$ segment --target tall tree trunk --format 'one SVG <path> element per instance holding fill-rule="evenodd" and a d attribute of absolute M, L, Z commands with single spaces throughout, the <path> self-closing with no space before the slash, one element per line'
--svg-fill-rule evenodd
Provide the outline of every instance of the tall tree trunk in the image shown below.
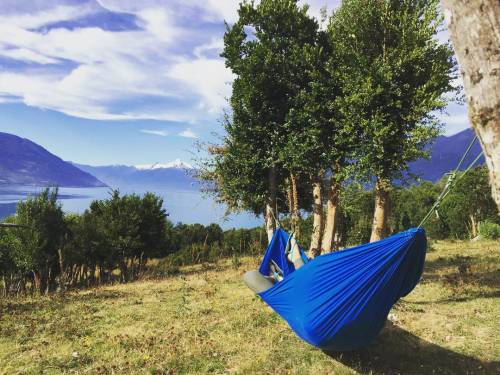
<path fill-rule="evenodd" d="M 323 227 L 323 211 L 322 202 L 321 179 L 316 177 L 313 181 L 313 229 L 311 239 L 310 247 L 309 251 L 310 257 L 315 257 L 321 253 L 321 243 Z"/>
<path fill-rule="evenodd" d="M 387 220 L 389 204 L 389 192 L 390 184 L 388 180 L 381 178 L 377 178 L 375 190 L 375 208 L 372 227 L 372 231 L 371 235 L 370 242 L 381 240 L 385 236 L 386 232 Z"/>
<path fill-rule="evenodd" d="M 268 242 L 271 242 L 274 232 L 276 228 L 276 224 L 275 217 L 277 217 L 277 203 L 276 199 L 277 195 L 276 170 L 273 165 L 269 170 L 268 176 L 269 190 L 269 196 L 268 201 L 266 205 L 265 212 L 265 220 L 266 230 L 268 238 Z"/>
<path fill-rule="evenodd" d="M 32 271 L 33 275 L 33 283 L 32 287 L 36 293 L 39 293 L 41 289 L 41 276 L 39 272 L 34 270 Z"/>
<path fill-rule="evenodd" d="M 478 234 L 478 225 L 476 220 L 473 214 L 469 215 L 471 226 L 471 234 L 472 238 L 476 238 Z"/>
<path fill-rule="evenodd" d="M 300 239 L 300 223 L 298 193 L 297 182 L 297 178 L 293 173 L 290 176 L 291 187 L 292 205 L 291 216 L 292 228 L 295 233 L 295 238 Z"/>
<path fill-rule="evenodd" d="M 60 292 L 63 293 L 65 292 L 66 284 L 66 274 L 65 270 L 63 254 L 61 249 L 58 249 L 59 265 L 60 268 L 59 283 Z"/>
<path fill-rule="evenodd" d="M 493 197 L 500 211 L 500 2 L 496 0 L 443 0 L 442 2 L 456 55 L 461 69 L 468 106 L 469 119 L 475 129 L 483 149 L 489 171 Z"/>
<path fill-rule="evenodd" d="M 340 183 L 331 178 L 328 189 L 327 206 L 326 223 L 323 236 L 321 248 L 323 253 L 327 253 L 333 250 L 333 245 L 334 238 L 337 228 L 338 206 L 338 197 L 340 190 Z"/>

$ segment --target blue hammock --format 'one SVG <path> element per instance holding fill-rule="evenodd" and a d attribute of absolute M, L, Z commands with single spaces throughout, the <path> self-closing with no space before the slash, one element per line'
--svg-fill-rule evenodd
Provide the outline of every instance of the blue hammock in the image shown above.
<path fill-rule="evenodd" d="M 316 257 L 297 270 L 286 258 L 285 251 L 288 235 L 283 229 L 277 229 L 265 253 L 259 272 L 265 276 L 269 275 L 271 259 L 283 270 L 284 279 L 258 295 L 291 326 L 297 335 L 310 344 L 326 350 L 342 351 L 359 349 L 369 344 L 377 335 L 384 325 L 391 307 L 402 297 L 411 292 L 418 282 L 422 274 L 427 244 L 424 230 L 420 228 L 406 231 L 392 236 L 380 241 Z"/>

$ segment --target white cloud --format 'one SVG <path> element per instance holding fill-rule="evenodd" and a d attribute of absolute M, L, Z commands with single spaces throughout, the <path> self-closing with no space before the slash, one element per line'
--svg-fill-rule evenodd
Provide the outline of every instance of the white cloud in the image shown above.
<path fill-rule="evenodd" d="M 231 91 L 232 75 L 216 52 L 222 49 L 222 28 L 206 27 L 207 21 L 221 25 L 224 19 L 230 23 L 236 21 L 239 0 L 32 0 L 29 4 L 15 0 L 1 0 L 0 5 L 0 58 L 18 61 L 19 67 L 0 66 L 0 102 L 22 102 L 31 106 L 58 111 L 72 116 L 100 120 L 138 120 L 147 119 L 182 122 L 194 127 L 197 123 L 219 118 Z M 125 13 L 134 17 L 139 28 L 125 31 L 111 31 L 95 26 L 68 28 L 52 28 L 48 25 L 58 22 L 68 22 L 104 11 Z M 322 7 L 326 5 L 329 13 L 339 5 L 340 0 L 300 0 L 301 4 L 310 3 L 310 14 L 318 18 Z M 451 119 L 442 119 L 453 129 L 467 123 Z M 177 135 L 192 138 L 197 136 L 188 128 Z M 445 40 L 446 32 L 438 37 Z"/>
<path fill-rule="evenodd" d="M 0 4 L 0 11 L 3 13 L 2 18 L 2 23 L 21 28 L 30 29 L 41 27 L 48 24 L 56 22 L 67 21 L 88 15 L 96 12 L 97 8 L 90 2 L 77 5 L 57 5 L 49 7 L 46 6 L 38 11 L 33 13 L 26 11 L 21 13 L 17 12 L 10 13 L 4 12 Z"/>
<path fill-rule="evenodd" d="M 231 88 L 230 84 L 233 79 L 233 75 L 225 66 L 223 60 L 215 59 L 199 58 L 196 60 L 188 60 L 175 64 L 168 73 L 169 77 L 182 82 L 188 88 L 190 92 L 199 94 L 202 98 L 199 108 L 209 113 L 215 114 L 220 113 L 221 109 L 226 105 L 226 98 L 231 94 Z"/>
<path fill-rule="evenodd" d="M 14 59 L 30 63 L 36 63 L 44 65 L 47 64 L 55 64 L 59 62 L 59 60 L 50 57 L 44 56 L 44 55 L 25 48 L 0 48 L 0 55 Z"/>
<path fill-rule="evenodd" d="M 445 124 L 445 135 L 452 135 L 471 127 L 469 119 L 467 113 L 467 108 L 464 106 L 455 104 L 451 104 L 448 109 L 449 113 L 445 113 L 438 115 L 439 119 Z"/>
<path fill-rule="evenodd" d="M 198 136 L 189 128 L 185 130 L 178 133 L 178 136 L 188 138 L 198 138 Z"/>
<path fill-rule="evenodd" d="M 203 58 L 206 52 L 213 50 L 214 50 L 220 53 L 223 49 L 224 47 L 224 43 L 222 38 L 214 38 L 208 43 L 203 45 L 197 46 L 194 50 L 194 55 L 198 58 Z"/>
<path fill-rule="evenodd" d="M 159 136 L 165 137 L 169 135 L 170 133 L 166 131 L 159 130 L 155 130 L 141 129 L 140 131 L 147 134 Z"/>
<path fill-rule="evenodd" d="M 126 12 L 135 16 L 140 29 L 116 32 L 95 27 L 60 28 L 44 29 L 45 25 L 61 21 L 70 21 L 97 11 L 97 4 L 83 3 L 77 6 L 64 5 L 43 8 L 31 14 L 10 14 L 0 22 L 0 56 L 30 64 L 28 68 L 0 69 L 0 96 L 19 101 L 31 106 L 58 111 L 74 116 L 97 120 L 152 119 L 195 123 L 199 120 L 218 116 L 228 91 L 227 81 L 231 79 L 221 59 L 217 57 L 211 59 L 203 56 L 208 51 L 222 47 L 214 36 L 203 32 L 195 22 L 188 25 L 179 24 L 183 11 L 182 2 L 148 1 L 121 1 L 99 0 L 99 5 L 113 11 Z M 189 74 L 195 74 L 200 84 L 194 83 Z M 197 6 L 208 14 L 202 1 Z"/>

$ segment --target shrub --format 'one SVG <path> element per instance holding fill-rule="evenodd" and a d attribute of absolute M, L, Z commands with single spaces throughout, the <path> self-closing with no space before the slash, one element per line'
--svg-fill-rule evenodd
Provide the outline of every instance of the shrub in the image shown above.
<path fill-rule="evenodd" d="M 488 239 L 496 239 L 500 238 L 500 225 L 491 221 L 487 220 L 485 220 L 479 224 L 479 232 L 481 236 L 482 237 Z"/>

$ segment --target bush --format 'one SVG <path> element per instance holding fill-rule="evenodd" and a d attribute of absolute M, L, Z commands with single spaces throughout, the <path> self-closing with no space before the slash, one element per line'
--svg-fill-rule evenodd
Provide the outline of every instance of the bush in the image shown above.
<path fill-rule="evenodd" d="M 177 266 L 171 256 L 167 256 L 166 258 L 159 260 L 157 264 L 149 265 L 145 274 L 146 277 L 156 278 L 160 278 L 174 276 L 180 273 L 180 269 L 178 265 Z"/>
<path fill-rule="evenodd" d="M 491 221 L 487 220 L 485 220 L 479 224 L 479 233 L 481 237 L 488 239 L 496 239 L 500 238 L 500 225 Z"/>

